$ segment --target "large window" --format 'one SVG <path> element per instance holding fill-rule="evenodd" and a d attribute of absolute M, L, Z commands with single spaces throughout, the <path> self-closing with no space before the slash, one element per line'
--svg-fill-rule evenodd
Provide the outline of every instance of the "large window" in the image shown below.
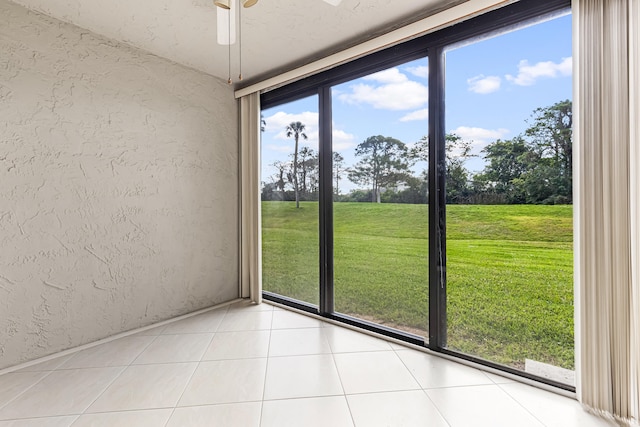
<path fill-rule="evenodd" d="M 332 87 L 334 200 L 333 208 L 335 311 L 424 337 L 428 335 L 428 175 L 427 171 L 428 131 L 428 60 L 421 58 Z"/>
<path fill-rule="evenodd" d="M 262 111 L 262 150 L 261 191 L 263 227 L 263 289 L 317 306 L 319 297 L 318 206 L 319 183 L 318 140 L 318 96 L 313 96 Z"/>
<path fill-rule="evenodd" d="M 524 0 L 495 11 L 263 94 L 262 171 L 263 264 L 265 297 L 427 347 L 572 390 L 573 346 L 571 128 L 571 21 L 566 0 L 542 2 Z"/>
<path fill-rule="evenodd" d="M 446 157 L 447 291 L 448 347 L 521 370 L 572 383 L 574 366 L 573 309 L 571 125 L 572 121 L 571 16 L 565 16 L 485 40 L 446 50 Z"/>

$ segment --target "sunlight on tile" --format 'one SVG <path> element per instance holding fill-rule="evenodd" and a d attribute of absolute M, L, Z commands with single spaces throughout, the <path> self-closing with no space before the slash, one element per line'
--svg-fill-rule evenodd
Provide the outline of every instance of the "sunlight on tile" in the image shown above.
<path fill-rule="evenodd" d="M 423 390 L 418 391 L 406 391 L 349 395 L 347 398 L 356 426 L 371 427 L 383 427 L 387 426 L 404 427 L 422 426 L 427 427 L 448 427 L 447 423 Z"/>
<path fill-rule="evenodd" d="M 258 401 L 262 399 L 266 366 L 266 359 L 241 359 L 239 360 L 228 360 L 201 362 L 186 388 L 178 406 L 188 406 L 224 403 L 233 403 L 251 401 Z"/>
<path fill-rule="evenodd" d="M 317 396 L 340 395 L 344 393 L 332 355 L 307 355 L 305 356 L 277 357 L 269 358 L 264 394 L 264 400 Z"/>
<path fill-rule="evenodd" d="M 336 363 L 346 394 L 388 391 L 408 390 L 419 389 L 419 385 L 402 362 L 392 350 L 385 352 L 347 353 L 334 355 Z"/>
<path fill-rule="evenodd" d="M 87 413 L 133 410 L 152 409 L 174 407 L 178 401 L 191 376 L 197 367 L 197 363 L 176 363 L 172 364 L 146 365 L 129 366 L 89 408 Z"/>
<path fill-rule="evenodd" d="M 495 384 L 487 386 L 453 387 L 426 390 L 426 393 L 439 410 L 451 427 L 466 427 L 470 426 L 479 427 L 540 427 L 544 425 Z"/>

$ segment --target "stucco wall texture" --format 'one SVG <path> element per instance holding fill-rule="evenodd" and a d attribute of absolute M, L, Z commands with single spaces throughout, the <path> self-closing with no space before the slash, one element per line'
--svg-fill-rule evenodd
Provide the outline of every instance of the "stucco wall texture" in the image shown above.
<path fill-rule="evenodd" d="M 0 369 L 238 297 L 238 214 L 237 105 L 230 88 L 218 79 L 33 12 L 5 0 L 0 0 Z"/>

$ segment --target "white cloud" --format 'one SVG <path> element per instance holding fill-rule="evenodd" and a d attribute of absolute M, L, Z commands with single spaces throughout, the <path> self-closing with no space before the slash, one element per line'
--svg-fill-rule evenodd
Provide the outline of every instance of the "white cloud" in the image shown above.
<path fill-rule="evenodd" d="M 417 66 L 413 67 L 407 67 L 406 70 L 413 75 L 417 77 L 426 78 L 427 78 L 429 74 L 429 70 L 428 66 Z"/>
<path fill-rule="evenodd" d="M 264 119 L 266 123 L 264 132 L 273 133 L 272 140 L 282 140 L 284 145 L 269 144 L 264 147 L 268 150 L 283 153 L 293 153 L 294 139 L 286 137 L 286 127 L 292 122 L 301 121 L 305 126 L 305 133 L 309 139 L 300 138 L 299 142 L 300 146 L 309 146 L 315 150 L 318 150 L 319 140 L 319 131 L 318 126 L 319 118 L 319 114 L 315 112 L 305 112 L 297 114 L 291 114 L 280 111 Z M 339 129 L 333 129 L 333 148 L 337 151 L 347 149 L 355 146 L 354 140 L 355 136 Z"/>
<path fill-rule="evenodd" d="M 501 78 L 498 76 L 490 76 L 478 75 L 467 80 L 468 86 L 468 90 L 475 93 L 480 94 L 487 94 L 498 91 L 501 85 Z"/>
<path fill-rule="evenodd" d="M 286 128 L 290 123 L 299 121 L 304 124 L 307 134 L 318 130 L 319 114 L 316 112 L 305 112 L 296 114 L 292 114 L 279 111 L 271 116 L 263 118 L 266 122 L 265 129 L 266 132 L 276 132 L 286 135 Z"/>
<path fill-rule="evenodd" d="M 355 136 L 344 131 L 335 129 L 334 128 L 332 136 L 332 145 L 334 151 L 342 151 L 351 148 L 356 145 L 354 141 Z"/>
<path fill-rule="evenodd" d="M 291 147 L 283 145 L 281 145 L 267 144 L 265 148 L 273 151 L 287 154 L 291 152 Z"/>
<path fill-rule="evenodd" d="M 472 142 L 477 145 L 488 143 L 503 137 L 509 133 L 509 130 L 504 128 L 495 129 L 495 130 L 476 127 L 461 126 L 451 131 L 451 132 L 459 136 L 466 141 Z"/>
<path fill-rule="evenodd" d="M 398 68 L 391 68 L 386 70 L 385 70 L 363 77 L 363 80 L 375 81 L 381 83 L 387 84 L 400 83 L 406 82 L 409 80 L 405 74 L 402 74 Z"/>
<path fill-rule="evenodd" d="M 504 128 L 494 129 L 488 129 L 477 127 L 461 126 L 451 131 L 451 133 L 455 134 L 462 138 L 462 140 L 471 144 L 471 149 L 470 154 L 472 155 L 481 156 L 482 149 L 490 143 L 507 135 L 510 131 Z M 453 155 L 458 155 L 462 153 L 454 152 Z"/>
<path fill-rule="evenodd" d="M 555 78 L 563 76 L 570 76 L 572 73 L 572 57 L 563 58 L 561 62 L 555 63 L 551 61 L 539 62 L 531 66 L 527 60 L 521 60 L 518 65 L 518 75 L 514 77 L 513 75 L 507 75 L 505 76 L 507 80 L 517 85 L 524 86 L 531 86 L 540 78 Z"/>
<path fill-rule="evenodd" d="M 355 84 L 350 87 L 351 92 L 347 93 L 342 93 L 338 97 L 341 101 L 352 104 L 368 104 L 377 109 L 392 110 L 396 111 L 416 109 L 425 105 L 428 101 L 428 90 L 426 86 L 418 82 L 410 80 L 406 75 L 402 73 L 396 68 L 392 68 L 371 75 L 364 78 L 362 80 L 374 82 L 378 84 L 367 84 L 363 83 Z"/>
<path fill-rule="evenodd" d="M 305 125 L 305 129 L 304 133 L 307 135 L 307 139 L 300 138 L 299 143 L 302 146 L 310 146 L 317 149 L 319 137 L 319 128 L 318 130 L 319 114 L 316 112 L 304 112 L 296 114 L 286 113 L 281 111 L 263 119 L 266 121 L 265 132 L 276 134 L 272 136 L 272 140 L 281 140 L 286 141 L 286 145 L 283 145 L 284 148 L 275 150 L 281 152 L 293 152 L 293 139 L 286 136 L 286 128 L 290 123 L 299 121 Z"/>
<path fill-rule="evenodd" d="M 428 118 L 428 108 L 423 109 L 417 110 L 407 114 L 398 120 L 402 122 L 414 121 L 423 120 L 427 120 Z"/>

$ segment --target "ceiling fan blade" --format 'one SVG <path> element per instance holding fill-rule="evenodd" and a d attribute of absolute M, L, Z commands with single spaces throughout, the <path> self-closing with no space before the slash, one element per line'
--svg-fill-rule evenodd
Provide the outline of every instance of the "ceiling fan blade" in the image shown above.
<path fill-rule="evenodd" d="M 338 6 L 340 4 L 342 0 L 324 0 L 325 2 L 330 4 L 334 6 Z"/>
<path fill-rule="evenodd" d="M 228 9 L 224 9 L 220 7 L 216 7 L 217 19 L 217 43 L 221 45 L 233 45 L 236 41 L 236 23 L 235 10 L 234 8 Z"/>

